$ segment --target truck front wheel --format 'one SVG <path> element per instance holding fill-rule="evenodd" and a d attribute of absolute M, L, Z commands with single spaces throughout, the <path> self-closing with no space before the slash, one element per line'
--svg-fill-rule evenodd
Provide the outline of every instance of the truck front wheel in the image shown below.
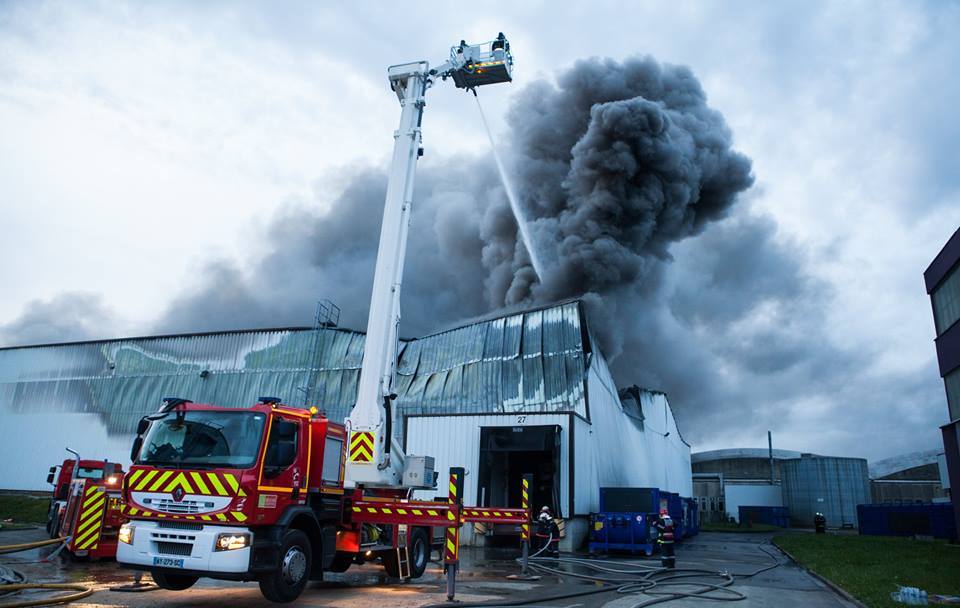
<path fill-rule="evenodd" d="M 168 573 L 159 571 L 152 571 L 151 576 L 158 587 L 167 590 L 178 591 L 188 589 L 196 583 L 199 577 L 195 576 Z"/>
<path fill-rule="evenodd" d="M 279 554 L 280 560 L 273 572 L 260 580 L 259 584 L 261 591 L 265 598 L 273 602 L 286 603 L 294 601 L 302 592 L 308 581 L 312 564 L 312 550 L 308 536 L 300 530 L 292 529 L 285 533 Z"/>

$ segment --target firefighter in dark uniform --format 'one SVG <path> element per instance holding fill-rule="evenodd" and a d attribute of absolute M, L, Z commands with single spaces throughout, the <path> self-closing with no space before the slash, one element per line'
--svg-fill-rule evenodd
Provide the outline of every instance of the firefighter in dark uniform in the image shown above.
<path fill-rule="evenodd" d="M 673 569 L 675 565 L 674 540 L 674 524 L 672 519 L 666 509 L 662 509 L 660 515 L 655 524 L 659 536 L 658 541 L 660 545 L 661 559 L 661 565 L 665 568 Z"/>
<path fill-rule="evenodd" d="M 537 530 L 535 535 L 537 539 L 537 551 L 543 549 L 543 555 L 550 557 L 559 557 L 559 528 L 548 506 L 543 506 L 537 520 Z M 549 543 L 550 546 L 545 549 L 543 548 Z"/>

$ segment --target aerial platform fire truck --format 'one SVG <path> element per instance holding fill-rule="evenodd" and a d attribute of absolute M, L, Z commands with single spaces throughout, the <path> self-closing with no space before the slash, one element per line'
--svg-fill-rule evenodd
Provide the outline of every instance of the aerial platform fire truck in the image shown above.
<path fill-rule="evenodd" d="M 120 464 L 103 461 L 81 459 L 79 453 L 67 448 L 75 457 L 71 459 L 65 459 L 61 465 L 50 467 L 47 482 L 55 486 L 48 511 L 46 528 L 51 538 L 64 537 L 66 550 L 78 557 L 111 558 L 115 557 L 119 530 L 125 520 L 121 502 L 121 486 L 124 474 Z"/>
<path fill-rule="evenodd" d="M 508 40 L 501 33 L 495 40 L 475 46 L 463 42 L 452 48 L 447 62 L 432 70 L 426 60 L 389 67 L 388 79 L 401 104 L 400 127 L 396 130 L 356 404 L 342 426 L 312 409 L 289 408 L 275 398 L 263 397 L 256 406 L 240 409 L 195 404 L 185 399 L 168 398 L 158 412 L 141 419 L 131 454 L 133 465 L 123 485 L 128 522 L 120 529 L 117 561 L 138 569 L 149 570 L 158 586 L 172 590 L 187 589 L 201 577 L 258 581 L 265 598 L 286 603 L 297 599 L 309 580 L 321 578 L 324 571 L 344 571 L 352 564 L 380 557 L 389 575 L 401 578 L 418 578 L 427 566 L 434 530 L 440 531 L 449 599 L 454 596 L 461 526 L 467 522 L 515 524 L 528 540 L 530 515 L 524 487 L 522 508 L 476 509 L 462 506 L 464 468 L 455 468 L 438 484 L 447 500 L 413 501 L 412 491 L 439 488 L 431 457 L 405 455 L 395 433 L 394 386 L 397 359 L 400 292 L 417 160 L 421 153 L 421 123 L 427 90 L 439 80 L 451 79 L 457 87 L 475 92 L 477 86 L 510 81 L 513 61 Z"/>

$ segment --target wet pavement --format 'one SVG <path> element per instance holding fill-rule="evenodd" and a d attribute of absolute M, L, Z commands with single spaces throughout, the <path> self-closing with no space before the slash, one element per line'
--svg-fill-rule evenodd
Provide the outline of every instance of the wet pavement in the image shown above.
<path fill-rule="evenodd" d="M 761 606 L 827 608 L 853 606 L 769 545 L 770 534 L 704 533 L 677 545 L 677 569 L 693 568 L 734 574 L 734 584 L 728 588 L 746 597 L 738 606 Z M 693 590 L 705 583 L 722 583 L 720 576 L 690 578 L 691 585 L 660 584 L 644 593 L 619 593 L 613 589 L 603 591 L 597 583 L 571 576 L 569 572 L 543 573 L 538 581 L 511 580 L 506 577 L 520 573 L 519 565 L 512 559 L 514 552 L 508 550 L 463 548 L 461 571 L 457 578 L 457 599 L 462 603 L 531 600 L 530 606 L 576 608 L 630 608 L 662 596 L 657 594 Z M 96 593 L 72 606 L 191 607 L 228 605 L 232 608 L 271 605 L 262 598 L 256 583 L 237 583 L 202 579 L 188 591 L 122 592 L 114 589 L 131 584 L 134 574 L 112 561 L 95 562 L 58 557 L 46 563 L 44 559 L 52 550 L 46 547 L 16 554 L 0 555 L 0 563 L 21 573 L 31 582 L 76 582 L 90 586 Z M 415 607 L 446 602 L 445 580 L 440 563 L 431 563 L 423 577 L 405 584 L 385 576 L 382 567 L 373 563 L 353 567 L 344 574 L 329 574 L 324 582 L 311 583 L 295 605 L 337 608 L 356 607 L 360 608 Z M 46 538 L 43 529 L 0 532 L 0 545 L 29 542 Z M 602 566 L 621 570 L 658 567 L 659 560 L 617 557 Z M 676 598 L 665 604 L 671 608 L 698 607 L 719 603 L 701 598 Z M 562 594 L 601 591 L 594 594 L 551 600 L 545 598 Z M 561 563 L 558 569 L 585 572 L 581 567 Z M 603 575 L 622 579 L 623 574 L 607 573 Z M 0 596 L 0 606 L 13 599 Z M 756 572 L 775 564 L 779 565 L 763 572 Z"/>

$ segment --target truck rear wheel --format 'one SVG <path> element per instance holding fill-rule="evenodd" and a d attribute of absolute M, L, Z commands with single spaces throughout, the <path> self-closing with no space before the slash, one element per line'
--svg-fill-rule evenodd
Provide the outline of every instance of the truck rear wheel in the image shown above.
<path fill-rule="evenodd" d="M 341 573 L 347 571 L 354 562 L 355 558 L 353 553 L 338 551 L 335 555 L 329 568 L 330 571 L 337 573 Z"/>
<path fill-rule="evenodd" d="M 414 528 L 411 532 L 409 543 L 409 558 L 410 577 L 415 579 L 421 577 L 425 571 L 431 551 L 428 532 L 422 528 Z M 390 577 L 400 578 L 400 572 L 396 552 L 394 551 L 383 555 L 382 561 L 386 572 Z"/>
<path fill-rule="evenodd" d="M 188 589 L 196 583 L 199 577 L 195 576 L 170 573 L 159 571 L 151 571 L 151 576 L 158 587 L 167 590 L 178 591 Z"/>
<path fill-rule="evenodd" d="M 308 536 L 300 530 L 292 529 L 285 533 L 279 553 L 280 559 L 274 571 L 259 581 L 261 591 L 265 598 L 272 602 L 285 603 L 292 602 L 301 594 L 309 579 L 312 563 L 312 550 Z"/>

